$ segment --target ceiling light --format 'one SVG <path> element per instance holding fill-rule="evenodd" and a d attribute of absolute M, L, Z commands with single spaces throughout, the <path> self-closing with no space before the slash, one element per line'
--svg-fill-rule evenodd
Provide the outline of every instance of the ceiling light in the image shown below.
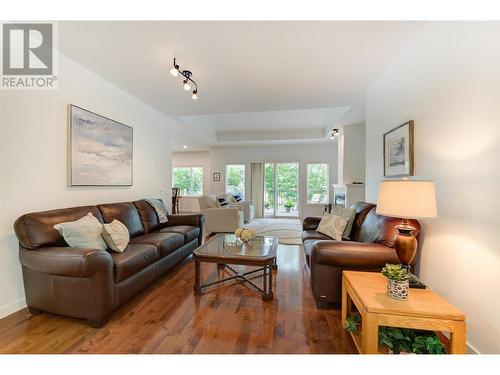
<path fill-rule="evenodd" d="M 331 128 L 330 135 L 330 139 L 333 140 L 337 139 L 340 133 L 340 129 L 338 128 L 333 128 L 332 130 Z"/>
<path fill-rule="evenodd" d="M 198 92 L 197 83 L 191 78 L 192 76 L 192 72 L 188 70 L 180 70 L 179 65 L 176 64 L 176 60 L 174 57 L 174 65 L 170 72 L 174 77 L 179 77 L 179 73 L 184 79 L 183 80 L 183 88 L 186 92 L 187 91 L 193 90 L 192 95 L 192 99 L 197 101 L 198 97 L 197 92 Z"/>
<path fill-rule="evenodd" d="M 187 145 L 183 145 L 183 149 L 187 149 L 189 147 Z"/>

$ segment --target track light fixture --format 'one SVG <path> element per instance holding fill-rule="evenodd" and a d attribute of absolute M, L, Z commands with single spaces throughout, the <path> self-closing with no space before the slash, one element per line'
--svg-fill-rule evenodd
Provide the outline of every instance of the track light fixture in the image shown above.
<path fill-rule="evenodd" d="M 179 76 L 179 74 L 184 78 L 182 82 L 183 82 L 183 90 L 188 91 L 192 90 L 192 96 L 191 96 L 193 100 L 197 100 L 198 98 L 197 91 L 198 93 L 197 85 L 195 81 L 191 78 L 192 74 L 192 72 L 188 70 L 180 70 L 179 65 L 176 64 L 176 58 L 174 58 L 173 65 L 174 65 L 170 72 L 172 76 L 177 77 Z M 194 85 L 194 90 L 193 88 Z"/>
<path fill-rule="evenodd" d="M 332 130 L 331 128 L 330 135 L 330 139 L 332 140 L 336 140 L 340 134 L 340 129 L 338 128 L 333 128 Z"/>

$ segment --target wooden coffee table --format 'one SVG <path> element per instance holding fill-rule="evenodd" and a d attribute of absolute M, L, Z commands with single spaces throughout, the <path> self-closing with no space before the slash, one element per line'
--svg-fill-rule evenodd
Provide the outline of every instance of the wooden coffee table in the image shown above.
<path fill-rule="evenodd" d="M 194 291 L 197 295 L 201 294 L 203 289 L 212 286 L 220 284 L 232 280 L 239 280 L 249 285 L 259 292 L 264 301 L 272 300 L 273 296 L 272 288 L 273 280 L 273 270 L 277 270 L 276 259 L 276 255 L 278 244 L 278 239 L 274 237 L 262 236 L 257 236 L 252 240 L 237 247 L 227 245 L 227 243 L 234 242 L 236 237 L 232 234 L 217 234 L 193 252 L 195 263 L 195 280 Z M 227 271 L 231 276 L 207 283 L 201 284 L 201 263 L 216 263 L 219 271 Z M 257 267 L 257 269 L 242 273 L 239 272 L 229 265 L 239 265 Z M 261 273 L 262 281 L 262 288 L 255 284 L 248 276 L 257 274 Z"/>
<path fill-rule="evenodd" d="M 342 325 L 345 326 L 346 319 L 352 312 L 352 304 L 354 304 L 361 316 L 361 333 L 351 333 L 359 353 L 371 354 L 379 352 L 378 343 L 378 334 L 379 326 L 384 326 L 415 329 L 446 332 L 450 332 L 450 354 L 462 354 L 466 352 L 466 330 L 465 315 L 437 294 L 430 289 L 410 289 L 408 301 L 401 301 L 390 298 L 386 293 L 387 281 L 385 277 L 379 273 L 367 272 L 343 271 L 342 280 Z"/>

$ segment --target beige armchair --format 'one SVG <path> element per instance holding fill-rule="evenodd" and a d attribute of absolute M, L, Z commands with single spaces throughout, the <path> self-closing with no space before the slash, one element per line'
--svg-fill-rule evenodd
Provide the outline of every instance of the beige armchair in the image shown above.
<path fill-rule="evenodd" d="M 234 207 L 239 209 L 244 212 L 243 213 L 244 221 L 245 223 L 251 221 L 254 217 L 254 210 L 253 203 L 250 201 L 239 201 L 241 202 L 233 203 L 229 203 L 229 207 Z"/>
<path fill-rule="evenodd" d="M 205 195 L 198 198 L 201 213 L 205 216 L 205 228 L 206 232 L 215 233 L 232 233 L 238 228 L 244 226 L 244 217 L 243 206 L 233 206 L 217 207 L 217 199 L 215 195 Z"/>
<path fill-rule="evenodd" d="M 236 202 L 235 203 L 233 195 L 230 193 L 226 193 L 221 196 L 226 199 L 229 204 L 229 207 L 235 207 L 243 211 L 244 217 L 244 221 L 245 223 L 250 221 L 255 218 L 254 213 L 254 209 L 253 202 L 248 200 Z"/>

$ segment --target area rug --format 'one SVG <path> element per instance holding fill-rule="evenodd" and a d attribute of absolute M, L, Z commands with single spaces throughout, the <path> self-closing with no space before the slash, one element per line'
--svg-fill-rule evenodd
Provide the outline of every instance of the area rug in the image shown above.
<path fill-rule="evenodd" d="M 291 245 L 301 245 L 302 243 L 301 237 L 302 231 L 302 225 L 300 220 L 296 219 L 254 219 L 250 222 L 245 224 L 244 227 L 254 229 L 257 235 L 264 235 L 276 237 L 279 239 L 279 243 Z"/>

